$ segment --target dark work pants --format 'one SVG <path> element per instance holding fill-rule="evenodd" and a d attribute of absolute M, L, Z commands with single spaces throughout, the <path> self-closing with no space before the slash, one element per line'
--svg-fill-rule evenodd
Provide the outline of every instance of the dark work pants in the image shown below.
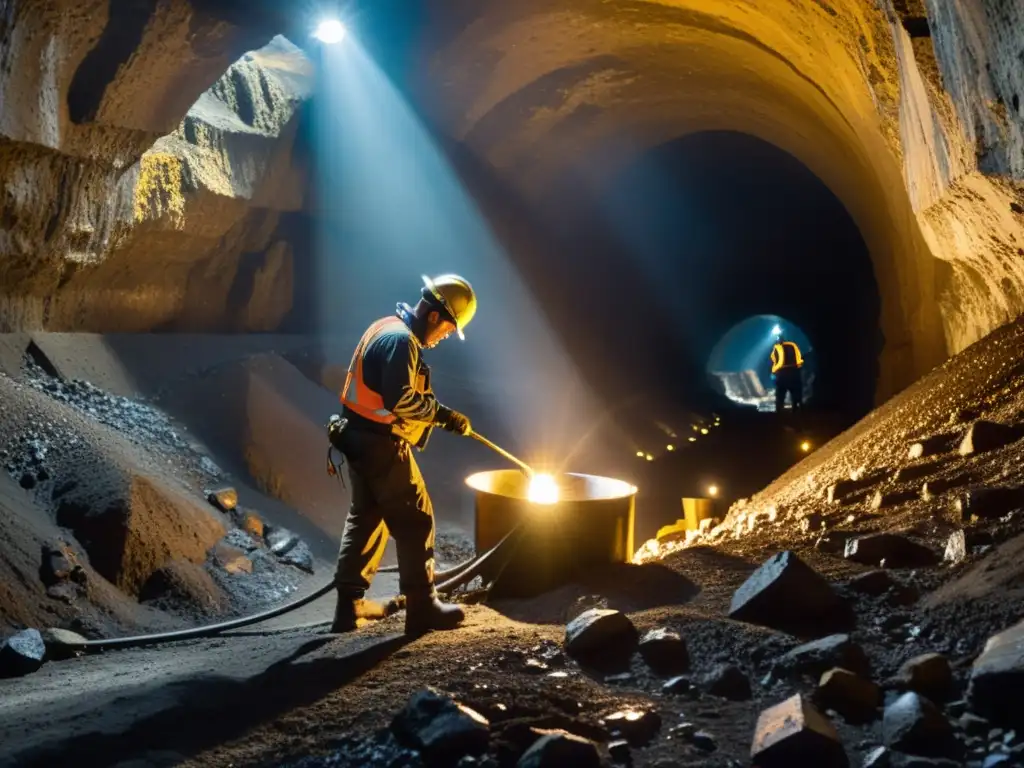
<path fill-rule="evenodd" d="M 422 475 L 408 445 L 389 436 L 348 428 L 341 435 L 336 446 L 345 456 L 352 490 L 352 499 L 340 548 L 336 576 L 339 592 L 357 599 L 363 596 L 378 569 L 390 533 L 395 538 L 399 565 L 399 588 L 406 597 L 433 593 L 434 575 L 434 522 L 432 506 Z"/>
<path fill-rule="evenodd" d="M 790 395 L 791 402 L 794 410 L 802 408 L 802 377 L 800 368 L 792 367 L 780 369 L 776 374 L 776 387 L 775 392 L 776 412 L 783 412 L 787 391 Z"/>

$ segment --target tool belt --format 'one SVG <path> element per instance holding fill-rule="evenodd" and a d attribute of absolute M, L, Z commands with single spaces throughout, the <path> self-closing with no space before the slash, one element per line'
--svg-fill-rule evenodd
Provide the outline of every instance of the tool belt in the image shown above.
<path fill-rule="evenodd" d="M 344 454 L 341 449 L 341 437 L 348 425 L 348 419 L 344 418 L 337 414 L 332 414 L 327 424 L 327 430 L 329 445 L 327 452 L 327 474 L 332 477 L 337 477 L 344 487 L 344 479 L 339 470 L 339 466 L 344 464 Z M 337 449 L 341 457 L 339 461 L 335 463 L 333 454 Z"/>
<path fill-rule="evenodd" d="M 344 480 L 339 470 L 340 466 L 344 466 L 345 456 L 342 446 L 342 435 L 349 426 L 349 420 L 337 414 L 332 414 L 327 423 L 327 432 L 329 443 L 327 451 L 327 472 L 329 476 L 338 478 L 344 487 Z M 396 444 L 398 459 L 403 462 L 408 461 L 411 453 L 409 442 L 397 435 L 391 435 L 391 439 Z M 341 458 L 336 462 L 333 455 L 336 449 Z"/>

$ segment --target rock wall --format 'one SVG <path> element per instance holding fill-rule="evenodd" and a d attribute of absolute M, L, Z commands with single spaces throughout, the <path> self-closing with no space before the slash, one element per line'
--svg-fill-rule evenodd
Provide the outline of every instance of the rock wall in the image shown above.
<path fill-rule="evenodd" d="M 11 0 L 0 9 L 0 220 L 0 331 L 25 329 L 127 331 L 162 329 L 268 330 L 278 326 L 292 306 L 292 248 L 280 214 L 302 210 L 305 172 L 292 153 L 303 104 L 312 92 L 312 66 L 297 47 L 269 32 L 226 23 L 182 0 L 129 3 Z"/>
<path fill-rule="evenodd" d="M 952 275 L 940 298 L 949 352 L 956 352 L 1024 312 L 1024 110 L 1024 6 L 1014 0 L 928 0 L 927 9 L 942 92 L 934 85 L 928 88 L 932 110 L 929 128 L 933 139 L 904 130 L 903 143 L 919 151 L 927 146 L 926 162 L 906 168 L 908 187 L 924 233 L 935 256 L 952 265 Z M 920 98 L 920 89 L 912 88 L 904 102 Z M 932 181 L 924 191 L 916 188 L 923 177 Z"/>
<path fill-rule="evenodd" d="M 472 3 L 454 2 L 453 23 L 439 29 L 426 85 L 434 122 L 507 178 L 540 208 L 557 209 L 559 201 L 596 194 L 641 153 L 666 142 L 703 130 L 740 130 L 772 143 L 796 156 L 825 182 L 846 205 L 869 246 L 882 301 L 882 329 L 886 340 L 877 395 L 882 400 L 966 345 L 1023 311 L 1021 281 L 1024 222 L 1020 215 L 1021 57 L 1024 40 L 1021 6 L 1014 0 L 759 0 L 731 4 L 700 0 L 629 0 L 597 4 L 565 0 Z"/>

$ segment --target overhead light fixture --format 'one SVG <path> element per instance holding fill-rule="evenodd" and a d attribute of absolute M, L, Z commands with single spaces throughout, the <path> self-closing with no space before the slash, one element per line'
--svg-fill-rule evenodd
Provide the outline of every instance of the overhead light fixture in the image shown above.
<path fill-rule="evenodd" d="M 809 452 L 812 447 L 810 441 L 805 440 L 800 444 L 800 448 L 804 453 Z"/>
<path fill-rule="evenodd" d="M 713 498 L 718 496 L 719 490 L 717 485 L 710 485 L 707 489 L 708 495 Z"/>
<path fill-rule="evenodd" d="M 650 454 L 646 454 L 646 460 L 649 461 L 653 461 L 654 456 Z"/>
<path fill-rule="evenodd" d="M 644 458 L 645 454 L 643 451 L 637 451 L 636 453 L 637 457 L 642 458 Z"/>
<path fill-rule="evenodd" d="M 326 44 L 335 44 L 341 42 L 344 38 L 346 34 L 346 29 L 338 19 L 328 19 L 321 22 L 314 33 L 314 37 Z"/>
<path fill-rule="evenodd" d="M 689 443 L 690 442 L 696 442 L 697 438 L 692 436 L 688 438 Z"/>
<path fill-rule="evenodd" d="M 675 450 L 675 446 L 672 444 L 668 444 L 666 447 L 667 450 L 670 451 L 670 452 Z"/>

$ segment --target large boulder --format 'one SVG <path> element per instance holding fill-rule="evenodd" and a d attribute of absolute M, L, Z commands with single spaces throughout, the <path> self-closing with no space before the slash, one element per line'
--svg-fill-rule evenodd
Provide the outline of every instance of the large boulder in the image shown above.
<path fill-rule="evenodd" d="M 878 489 L 872 496 L 868 504 L 869 508 L 874 511 L 896 507 L 915 500 L 919 497 L 919 490 L 916 488 L 904 488 L 884 491 Z"/>
<path fill-rule="evenodd" d="M 959 453 L 965 456 L 994 450 L 1009 444 L 1020 438 L 1021 434 L 1020 429 L 1010 426 L 985 420 L 978 420 L 971 425 L 965 433 L 959 448 Z"/>
<path fill-rule="evenodd" d="M 954 683 L 953 671 L 948 658 L 939 653 L 927 653 L 908 660 L 901 666 L 896 676 L 896 681 L 901 687 L 918 693 L 933 701 L 946 701 L 953 691 Z"/>
<path fill-rule="evenodd" d="M 580 614 L 567 625 L 564 643 L 565 650 L 571 656 L 591 665 L 602 667 L 615 667 L 627 661 L 637 647 L 639 640 L 638 631 L 628 616 L 618 611 L 609 609 L 590 609 Z"/>
<path fill-rule="evenodd" d="M 544 734 L 525 752 L 516 764 L 517 768 L 561 768 L 566 765 L 581 768 L 600 768 L 605 765 L 597 746 L 594 742 L 568 733 L 554 733 Z"/>
<path fill-rule="evenodd" d="M 998 724 L 1017 728 L 1024 727 L 1024 709 L 1021 705 L 1021 692 L 1024 688 L 1024 621 L 990 637 L 979 657 L 973 663 L 967 695 L 971 710 Z"/>
<path fill-rule="evenodd" d="M 749 679 L 743 671 L 734 665 L 722 664 L 712 669 L 702 680 L 702 686 L 709 695 L 736 701 L 749 700 L 752 696 L 752 691 Z"/>
<path fill-rule="evenodd" d="M 814 695 L 815 702 L 824 709 L 835 711 L 850 723 L 865 723 L 874 719 L 882 702 L 882 691 L 876 684 L 844 669 L 835 668 L 826 672 L 822 677 Z"/>
<path fill-rule="evenodd" d="M 870 677 L 870 662 L 862 647 L 853 641 L 848 634 L 835 634 L 796 647 L 784 654 L 776 661 L 773 671 L 776 676 L 795 675 L 806 675 L 817 678 L 830 669 L 837 667 L 848 670 L 863 677 Z"/>
<path fill-rule="evenodd" d="M 391 729 L 399 743 L 420 750 L 431 764 L 454 762 L 467 755 L 480 755 L 488 749 L 490 735 L 489 722 L 477 712 L 457 702 L 451 697 L 432 688 L 426 688 L 414 694 L 403 708 L 393 719 Z"/>
<path fill-rule="evenodd" d="M 848 585 L 853 590 L 856 592 L 873 596 L 879 596 L 884 594 L 897 585 L 890 574 L 884 570 L 873 570 L 859 575 L 851 580 Z"/>
<path fill-rule="evenodd" d="M 796 634 L 814 634 L 848 628 L 852 623 L 853 618 L 848 604 L 837 594 L 829 583 L 791 551 L 784 551 L 772 557 L 756 570 L 733 595 L 729 614 L 731 618 Z"/>
<path fill-rule="evenodd" d="M 882 732 L 884 744 L 895 751 L 932 757 L 954 757 L 959 748 L 951 724 L 937 707 L 929 700 L 914 692 L 907 692 L 886 707 L 883 715 Z"/>
<path fill-rule="evenodd" d="M 668 630 L 659 628 L 651 630 L 643 636 L 639 644 L 639 653 L 650 668 L 659 674 L 668 675 L 675 675 L 686 671 L 689 667 L 690 660 L 686 644 L 679 634 Z"/>
<path fill-rule="evenodd" d="M 957 564 L 963 561 L 968 556 L 968 548 L 966 534 L 964 530 L 960 529 L 951 533 L 947 541 L 943 556 L 943 561 L 953 564 Z"/>
<path fill-rule="evenodd" d="M 602 722 L 613 738 L 624 738 L 633 746 L 639 747 L 649 743 L 656 735 L 662 726 L 662 719 L 659 713 L 652 709 L 644 709 L 636 708 L 614 712 L 602 718 Z"/>
<path fill-rule="evenodd" d="M 973 488 L 966 490 L 952 500 L 953 511 L 965 521 L 972 518 L 989 519 L 1001 517 L 1011 511 L 1024 507 L 1024 488 L 996 486 Z"/>
<path fill-rule="evenodd" d="M 751 761 L 760 768 L 792 768 L 796 766 L 814 766 L 818 768 L 847 768 L 849 761 L 835 728 L 829 720 L 798 693 L 790 698 L 760 712 L 751 749 Z"/>
<path fill-rule="evenodd" d="M 877 533 L 851 539 L 846 544 L 844 558 L 867 565 L 878 566 L 883 565 L 887 568 L 910 568 L 934 565 L 939 561 L 937 554 L 927 547 L 899 534 Z"/>
<path fill-rule="evenodd" d="M 7 677 L 16 677 L 26 675 L 36 671 L 41 667 L 46 659 L 46 646 L 40 632 L 35 629 L 26 629 L 6 639 L 0 648 L 0 678 Z"/>

